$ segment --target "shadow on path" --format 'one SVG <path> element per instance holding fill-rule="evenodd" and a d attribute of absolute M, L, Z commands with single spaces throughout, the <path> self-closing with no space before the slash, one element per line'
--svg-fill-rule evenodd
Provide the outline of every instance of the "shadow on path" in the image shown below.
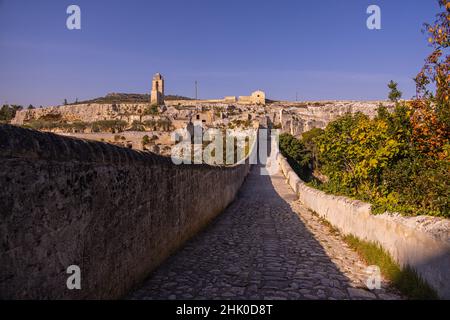
<path fill-rule="evenodd" d="M 242 187 L 235 201 L 208 227 L 192 239 L 179 251 L 167 260 L 143 283 L 142 287 L 129 295 L 129 299 L 325 299 L 329 298 L 342 299 L 350 298 L 347 288 L 352 286 L 349 280 L 330 259 L 324 249 L 292 209 L 288 202 L 296 200 L 296 195 L 289 189 L 280 173 L 271 177 L 260 175 L 260 167 L 255 165 Z M 274 184 L 283 185 L 275 190 Z"/>

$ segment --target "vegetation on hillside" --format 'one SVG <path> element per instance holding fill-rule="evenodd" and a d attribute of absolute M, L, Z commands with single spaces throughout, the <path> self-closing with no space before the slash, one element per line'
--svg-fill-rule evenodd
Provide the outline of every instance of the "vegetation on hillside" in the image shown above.
<path fill-rule="evenodd" d="M 173 129 L 173 125 L 170 119 L 166 118 L 163 118 L 155 120 L 147 120 L 142 122 L 135 120 L 129 125 L 125 120 L 102 120 L 91 122 L 76 121 L 71 123 L 64 122 L 59 119 L 51 117 L 43 117 L 45 118 L 36 119 L 28 121 L 22 126 L 37 130 L 50 130 L 48 131 L 56 130 L 68 133 L 104 132 L 117 133 L 125 131 L 169 131 Z"/>
<path fill-rule="evenodd" d="M 10 122 L 15 116 L 16 112 L 22 110 L 23 108 L 22 106 L 18 105 L 10 105 L 6 104 L 2 106 L 0 110 L 0 124 L 3 123 L 10 123 Z"/>
<path fill-rule="evenodd" d="M 232 119 L 228 125 L 229 130 L 230 129 L 240 128 L 249 129 L 252 125 L 252 121 L 248 119 L 247 120 L 237 119 Z"/>
<path fill-rule="evenodd" d="M 110 93 L 103 97 L 96 98 L 88 100 L 78 102 L 77 100 L 72 103 L 68 103 L 66 99 L 64 105 L 71 104 L 95 104 L 93 103 L 102 104 L 110 104 L 131 103 L 129 104 L 136 103 L 149 103 L 150 99 L 150 94 L 120 93 Z M 190 100 L 192 99 L 187 97 L 176 95 L 166 95 L 164 99 L 168 101 L 173 100 Z"/>
<path fill-rule="evenodd" d="M 158 106 L 153 104 L 153 105 L 146 107 L 143 113 L 143 115 L 157 115 L 159 114 L 159 110 Z"/>

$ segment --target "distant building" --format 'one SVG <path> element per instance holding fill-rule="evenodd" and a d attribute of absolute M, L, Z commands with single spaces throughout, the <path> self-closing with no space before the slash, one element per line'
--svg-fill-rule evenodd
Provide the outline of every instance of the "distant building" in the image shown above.
<path fill-rule="evenodd" d="M 164 79 L 160 73 L 156 73 L 153 78 L 152 82 L 151 99 L 151 104 L 162 105 L 164 104 Z"/>
<path fill-rule="evenodd" d="M 223 100 L 224 103 L 236 103 L 237 101 L 236 96 L 226 96 Z"/>
<path fill-rule="evenodd" d="M 238 103 L 245 104 L 252 104 L 265 105 L 266 101 L 265 94 L 263 91 L 259 90 L 252 93 L 251 96 L 240 96 L 238 102 Z"/>
<path fill-rule="evenodd" d="M 165 100 L 164 91 L 164 79 L 160 73 L 156 73 L 153 78 L 152 82 L 151 99 L 151 104 L 155 104 L 159 106 L 165 105 L 170 106 L 182 105 L 187 106 L 193 106 L 198 105 L 202 103 L 207 104 L 236 104 L 255 105 L 266 105 L 266 96 L 264 91 L 259 90 L 252 92 L 250 96 L 239 96 L 238 98 L 235 96 L 227 96 L 222 99 L 196 100 L 188 99 L 190 100 L 176 100 L 170 99 L 167 101 L 163 101 Z"/>

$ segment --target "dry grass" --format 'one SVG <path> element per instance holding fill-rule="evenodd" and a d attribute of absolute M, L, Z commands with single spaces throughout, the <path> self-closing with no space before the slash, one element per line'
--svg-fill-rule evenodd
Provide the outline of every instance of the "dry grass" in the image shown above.
<path fill-rule="evenodd" d="M 412 268 L 408 267 L 402 269 L 384 249 L 378 244 L 361 240 L 351 234 L 342 238 L 346 243 L 359 254 L 368 265 L 375 265 L 379 266 L 382 273 L 399 291 L 410 299 L 421 300 L 435 300 L 439 298 L 436 293 Z"/>
<path fill-rule="evenodd" d="M 352 249 L 356 251 L 363 260 L 369 265 L 378 265 L 385 278 L 389 280 L 395 288 L 396 288 L 404 295 L 410 299 L 417 300 L 435 300 L 439 299 L 437 294 L 434 289 L 429 286 L 412 268 L 408 267 L 402 269 L 394 259 L 379 244 L 362 240 L 352 235 L 342 236 L 341 237 Z M 318 217 L 319 221 L 324 225 L 328 227 L 330 231 L 333 235 L 339 235 L 340 233 L 338 229 L 334 227 L 331 223 L 314 212 L 313 214 Z"/>

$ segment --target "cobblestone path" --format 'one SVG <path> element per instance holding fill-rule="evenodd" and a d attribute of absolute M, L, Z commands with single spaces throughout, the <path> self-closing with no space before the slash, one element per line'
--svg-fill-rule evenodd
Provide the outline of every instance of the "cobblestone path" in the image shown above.
<path fill-rule="evenodd" d="M 145 282 L 143 286 L 129 295 L 128 299 L 400 299 L 384 280 L 380 290 L 369 291 L 365 285 L 367 277 L 366 266 L 361 260 L 341 239 L 339 235 L 335 235 L 301 204 L 280 173 L 271 177 L 259 175 L 260 168 L 255 165 L 232 205 L 202 232 L 192 239 L 178 252 L 163 263 Z"/>

